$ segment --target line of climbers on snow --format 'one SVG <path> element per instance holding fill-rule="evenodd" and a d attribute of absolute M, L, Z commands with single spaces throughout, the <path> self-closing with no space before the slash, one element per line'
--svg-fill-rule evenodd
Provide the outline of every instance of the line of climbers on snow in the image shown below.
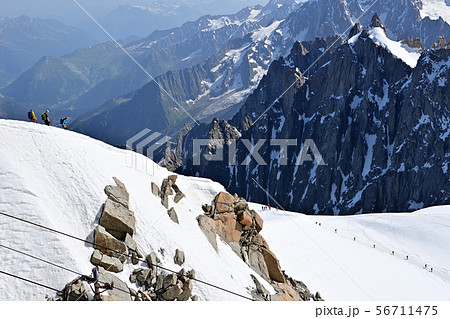
<path fill-rule="evenodd" d="M 322 223 L 318 222 L 315 222 L 316 225 L 321 226 L 322 226 Z M 424 269 L 428 269 L 428 264 L 425 264 L 423 268 Z M 391 252 L 391 255 L 395 255 L 395 251 L 393 249 Z M 407 254 L 405 257 L 405 260 L 409 260 L 409 256 Z M 334 230 L 335 233 L 338 233 L 338 229 L 336 227 Z M 371 246 L 375 249 L 376 248 L 376 244 L 374 244 Z M 430 270 L 430 272 L 433 272 L 433 267 L 431 267 Z M 356 237 L 354 235 L 353 240 L 354 241 L 356 241 Z"/>
<path fill-rule="evenodd" d="M 47 111 L 41 115 L 41 118 L 45 125 L 50 126 L 51 123 L 49 115 L 49 110 L 45 110 Z M 37 123 L 37 118 L 33 110 L 30 110 L 28 113 L 28 119 L 33 123 Z M 67 115 L 66 117 L 60 119 L 60 125 L 63 129 L 67 129 L 68 119 Z"/>
<path fill-rule="evenodd" d="M 104 190 L 108 198 L 102 208 L 102 213 L 94 237 L 94 251 L 91 258 L 91 263 L 96 266 L 94 272 L 96 276 L 90 277 L 82 276 L 67 284 L 60 295 L 58 300 L 73 301 L 102 300 L 109 301 L 113 300 L 132 301 L 186 301 L 190 299 L 195 301 L 199 298 L 193 295 L 193 281 L 197 277 L 194 270 L 187 271 L 183 268 L 177 273 L 169 273 L 164 271 L 158 266 L 161 262 L 160 258 L 166 258 L 166 251 L 162 248 L 147 255 L 146 262 L 142 262 L 143 256 L 139 250 L 137 242 L 133 239 L 136 229 L 136 220 L 133 212 L 129 208 L 129 194 L 121 181 L 114 177 L 115 186 L 107 185 Z M 121 273 L 126 262 L 136 265 L 141 263 L 139 268 L 135 268 L 130 275 L 129 282 L 136 285 L 138 290 L 129 288 L 127 284 L 111 273 Z M 173 259 L 175 264 L 182 266 L 185 261 L 185 254 L 180 250 L 176 249 Z M 85 285 L 94 284 L 95 290 L 91 286 L 94 297 L 90 297 Z M 171 187 L 174 187 L 176 177 L 172 179 Z M 101 295 L 97 288 L 105 288 Z M 176 186 L 178 193 L 182 193 Z M 100 287 L 100 282 L 105 284 Z"/>

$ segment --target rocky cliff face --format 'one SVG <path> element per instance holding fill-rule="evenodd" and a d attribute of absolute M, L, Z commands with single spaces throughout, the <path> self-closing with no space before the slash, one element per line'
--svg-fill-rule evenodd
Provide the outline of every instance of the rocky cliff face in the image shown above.
<path fill-rule="evenodd" d="M 369 25 L 376 9 L 385 20 L 387 34 L 396 40 L 402 40 L 412 36 L 416 38 L 423 33 L 427 34 L 425 48 L 440 35 L 450 34 L 450 27 L 443 21 L 434 20 L 422 28 L 422 21 L 417 3 L 413 1 L 402 1 L 394 2 L 381 0 L 371 8 L 361 1 L 319 0 L 295 5 L 291 2 L 281 1 L 271 1 L 266 7 L 254 11 L 254 17 L 244 19 L 245 23 L 236 28 L 229 42 L 220 48 L 216 42 L 203 46 L 202 53 L 208 47 L 216 47 L 216 54 L 190 68 L 166 73 L 157 78 L 158 83 L 194 118 L 199 121 L 209 122 L 213 117 L 231 118 L 258 84 L 268 69 L 271 62 L 288 53 L 296 41 L 312 40 L 316 37 L 326 37 L 344 33 L 360 15 L 364 24 Z M 145 128 L 161 131 L 172 134 L 182 127 L 185 121 L 193 120 L 183 111 L 154 83 L 149 83 L 138 91 L 111 101 L 82 116 L 74 125 L 75 130 L 117 145 L 122 143 L 133 134 L 121 121 L 123 112 L 133 118 L 142 118 L 146 122 L 134 125 L 136 133 Z M 194 44 L 211 42 L 211 33 L 189 41 Z M 216 19 L 214 25 L 222 25 L 219 30 L 233 27 L 233 23 Z M 156 122 L 146 114 L 155 112 L 164 115 L 162 119 Z M 198 54 L 189 49 L 188 62 L 193 63 Z M 202 26 L 208 30 L 212 29 L 204 20 Z M 157 61 L 149 55 L 145 61 Z M 136 79 L 131 75 L 127 75 L 127 79 Z M 369 13 L 362 15 L 367 8 Z M 106 84 L 110 88 L 117 86 Z M 115 95 L 120 91 L 114 90 Z"/>
<path fill-rule="evenodd" d="M 449 203 L 450 185 L 448 177 L 449 151 L 449 106 L 448 81 L 450 77 L 450 49 L 429 50 L 420 54 L 420 49 L 407 48 L 407 52 L 419 55 L 415 68 L 404 62 L 405 57 L 394 56 L 385 45 L 374 38 L 374 32 L 383 31 L 372 22 L 372 26 L 356 33 L 350 41 L 342 45 L 307 76 L 297 73 L 309 50 L 297 44 L 288 58 L 274 62 L 256 90 L 229 124 L 238 128 L 242 135 L 236 143 L 236 165 L 229 165 L 229 147 L 223 147 L 225 161 L 211 162 L 202 157 L 201 166 L 193 165 L 193 158 L 186 157 L 184 166 L 178 170 L 183 173 L 213 178 L 252 201 L 269 203 L 275 206 L 268 194 L 274 197 L 284 209 L 321 214 L 347 214 L 392 211 L 409 211 L 428 206 Z M 245 162 L 249 152 L 243 139 L 249 140 L 264 160 Z M 284 152 L 269 143 L 270 139 L 297 140 L 295 144 L 286 148 Z M 284 97 L 278 100 L 270 110 L 258 119 L 276 98 L 292 83 L 295 77 L 297 82 Z M 199 138 L 200 127 L 188 133 L 185 145 L 189 146 L 189 139 Z M 312 152 L 316 146 L 322 157 L 302 152 L 306 143 Z M 268 142 L 260 145 L 256 143 L 264 139 Z"/>

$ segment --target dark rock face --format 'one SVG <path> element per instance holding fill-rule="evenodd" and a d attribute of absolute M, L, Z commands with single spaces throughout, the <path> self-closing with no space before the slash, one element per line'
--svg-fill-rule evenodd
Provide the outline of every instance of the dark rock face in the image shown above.
<path fill-rule="evenodd" d="M 156 81 L 175 99 L 176 103 L 154 82 L 147 84 L 140 89 L 129 87 L 128 91 L 118 94 L 121 90 L 115 89 L 110 96 L 121 96 L 103 104 L 99 101 L 96 108 L 77 119 L 71 127 L 75 130 L 114 145 L 123 145 L 127 139 L 146 128 L 171 135 L 181 129 L 185 121 L 193 121 L 177 104 L 181 105 L 190 115 L 198 121 L 208 122 L 215 117 L 228 119 L 235 115 L 253 89 L 257 87 L 262 77 L 266 73 L 271 62 L 287 55 L 296 41 L 312 40 L 316 38 L 346 34 L 356 17 L 360 17 L 363 25 L 383 26 L 385 33 L 395 40 L 421 37 L 425 47 L 429 48 L 438 36 L 449 36 L 450 26 L 443 20 L 420 19 L 419 2 L 412 0 L 398 1 L 380 0 L 363 15 L 365 9 L 369 9 L 356 0 L 318 0 L 297 4 L 293 1 L 285 2 L 281 7 L 272 2 L 267 5 L 258 16 L 257 21 L 246 23 L 235 32 L 241 36 L 232 35 L 231 40 L 225 40 L 225 45 L 217 46 L 217 50 L 197 61 L 185 69 L 177 67 L 156 77 Z M 138 75 L 125 74 L 106 83 L 109 89 L 123 86 Z M 149 64 L 163 64 L 175 57 L 182 58 L 173 53 L 163 59 L 159 58 Z M 195 42 L 216 43 L 209 38 L 217 36 L 209 33 L 209 37 L 195 39 Z M 383 17 L 383 24 L 378 16 L 370 20 L 376 11 Z M 142 85 L 147 80 L 139 69 L 139 77 L 143 76 Z M 119 80 L 120 83 L 113 85 L 109 82 Z M 197 49 L 188 51 L 194 56 Z M 224 37 L 222 28 L 218 37 Z M 102 94 L 91 94 L 98 97 Z"/>
<path fill-rule="evenodd" d="M 258 87 L 230 123 L 241 130 L 241 136 L 236 143 L 236 165 L 229 165 L 229 147 L 223 147 L 225 161 L 213 162 L 203 159 L 200 166 L 193 165 L 191 157 L 184 158 L 185 165 L 179 168 L 180 173 L 209 177 L 224 184 L 230 191 L 241 194 L 248 200 L 278 205 L 269 198 L 269 194 L 275 198 L 283 208 L 307 213 L 330 214 L 353 214 L 357 213 L 410 211 L 433 205 L 448 204 L 450 200 L 450 184 L 448 176 L 449 152 L 449 105 L 448 82 L 450 78 L 450 49 L 429 50 L 422 53 L 414 69 L 371 40 L 366 28 L 355 43 L 342 45 L 311 72 L 308 78 L 298 74 L 299 65 L 308 55 L 308 49 L 297 43 L 288 58 L 275 61 Z M 297 139 L 296 146 L 288 146 L 286 154 L 266 142 L 258 150 L 266 165 L 261 165 L 255 160 L 244 163 L 249 152 L 243 142 L 246 138 L 255 146 L 262 139 Z M 324 165 L 320 165 L 320 159 L 311 155 L 311 160 L 298 165 L 303 142 L 312 139 L 323 158 Z M 183 144 L 190 147 L 192 138 L 209 138 L 204 126 L 191 130 Z M 259 119 L 261 115 L 296 78 L 296 84 Z"/>

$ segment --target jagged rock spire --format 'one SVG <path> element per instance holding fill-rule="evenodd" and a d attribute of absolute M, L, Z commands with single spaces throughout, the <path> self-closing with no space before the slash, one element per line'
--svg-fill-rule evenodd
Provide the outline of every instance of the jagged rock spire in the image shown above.
<path fill-rule="evenodd" d="M 421 39 L 417 38 L 415 39 L 414 40 L 412 36 L 410 36 L 406 39 L 401 41 L 402 44 L 405 44 L 412 48 L 416 48 L 421 50 L 422 52 L 424 49 Z"/>
<path fill-rule="evenodd" d="M 358 23 L 356 23 L 351 29 L 349 35 L 349 39 L 356 35 L 357 34 L 361 31 L 361 25 Z"/>
<path fill-rule="evenodd" d="M 439 37 L 436 42 L 432 44 L 431 49 L 435 50 L 438 49 L 446 49 L 444 48 L 450 49 L 450 39 L 446 44 L 444 37 Z"/>
<path fill-rule="evenodd" d="M 375 13 L 373 17 L 372 18 L 370 26 L 371 27 L 376 28 L 374 27 L 379 27 L 383 29 L 387 37 L 387 32 L 378 14 L 379 13 Z"/>

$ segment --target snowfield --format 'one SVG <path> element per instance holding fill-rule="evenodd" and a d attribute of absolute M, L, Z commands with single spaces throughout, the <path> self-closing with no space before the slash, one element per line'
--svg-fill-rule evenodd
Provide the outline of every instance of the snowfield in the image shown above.
<path fill-rule="evenodd" d="M 278 257 L 282 268 L 290 275 L 303 281 L 311 291 L 319 290 L 325 300 L 388 300 L 405 301 L 436 300 L 450 301 L 450 220 L 450 206 L 440 206 L 421 210 L 414 213 L 378 214 L 338 217 L 330 216 L 309 216 L 272 210 L 260 213 L 265 222 L 262 234 Z"/>
<path fill-rule="evenodd" d="M 384 48 L 397 58 L 401 60 L 405 63 L 412 68 L 415 68 L 421 55 L 418 49 L 408 47 L 409 46 L 398 41 L 394 41 L 388 38 L 385 33 L 383 29 L 379 27 L 369 29 L 369 38 L 376 44 Z M 354 45 L 359 38 L 362 31 L 348 40 L 348 44 Z"/>
<path fill-rule="evenodd" d="M 427 15 L 431 20 L 436 20 L 440 17 L 445 21 L 450 24 L 450 5 L 446 4 L 450 2 L 444 0 L 421 0 L 422 4 L 422 9 L 420 10 L 420 14 L 422 19 L 426 17 Z"/>
<path fill-rule="evenodd" d="M 170 206 L 175 208 L 180 221 L 179 225 L 172 222 L 158 199 L 151 192 L 150 185 L 152 181 L 159 185 L 171 173 L 154 165 L 152 161 L 129 151 L 120 150 L 79 134 L 41 125 L 0 119 L 0 211 L 80 237 L 91 240 L 106 196 L 103 191 L 105 186 L 113 183 L 113 175 L 124 182 L 130 194 L 130 208 L 135 212 L 137 225 L 135 238 L 144 254 L 155 251 L 164 266 L 177 271 L 182 268 L 173 262 L 175 249 L 183 250 L 187 256 L 183 268 L 196 270 L 197 278 L 250 297 L 249 290 L 255 286 L 249 275 L 254 274 L 273 293 L 273 289 L 250 269 L 228 246 L 219 240 L 219 253 L 214 250 L 197 224 L 196 217 L 203 213 L 201 205 L 210 202 L 223 186 L 206 179 L 178 176 L 177 184 L 187 197 L 176 204 L 170 199 Z M 436 207 L 409 214 L 384 214 L 346 217 L 310 216 L 292 213 L 260 211 L 261 205 L 252 204 L 261 214 L 265 222 L 262 233 L 288 275 L 304 282 L 312 292 L 320 291 L 325 300 L 450 300 L 450 207 Z M 1 244 L 17 249 L 88 275 L 93 267 L 89 261 L 93 248 L 80 242 L 0 216 Z M 0 269 L 59 289 L 77 276 L 68 272 L 4 249 L 0 247 Z M 0 300 L 43 300 L 46 294 L 52 295 L 51 291 L 0 274 Z M 196 282 L 194 292 L 202 300 L 242 300 L 244 299 Z M 134 267 L 128 261 L 123 272 L 118 275 L 122 280 L 126 280 Z M 146 174 L 146 164 L 153 174 Z M 425 262 L 429 269 L 423 269 Z"/>
<path fill-rule="evenodd" d="M 180 221 L 179 226 L 171 221 L 160 200 L 152 194 L 150 186 L 152 181 L 160 185 L 163 179 L 172 174 L 164 169 L 156 168 L 152 177 L 144 171 L 136 170 L 145 162 L 154 163 L 141 156 L 137 157 L 143 161 L 134 167 L 126 163 L 133 157 L 131 152 L 117 149 L 82 135 L 53 127 L 21 122 L 0 120 L 0 211 L 83 238 L 93 239 L 93 232 L 98 222 L 101 207 L 107 198 L 103 191 L 106 185 L 113 184 L 113 175 L 124 182 L 130 194 L 130 209 L 135 212 L 137 229 L 134 237 L 144 255 L 155 251 L 165 267 L 178 271 L 182 268 L 174 263 L 173 258 L 177 248 L 185 252 L 186 260 L 183 268 L 196 270 L 198 278 L 250 297 L 247 287 L 255 287 L 250 274 L 260 277 L 253 271 L 233 252 L 229 246 L 218 241 L 219 253 L 215 251 L 197 224 L 196 217 L 202 213 L 201 204 L 210 203 L 223 186 L 208 180 L 196 178 L 178 177 L 177 184 L 187 197 L 176 204 L 170 199 L 170 206 L 175 208 Z M 47 260 L 85 274 L 90 274 L 93 267 L 89 261 L 93 250 L 92 246 L 1 216 L 0 221 L 1 244 Z M 0 248 L 0 269 L 59 289 L 78 276 L 68 272 Z M 43 300 L 46 295 L 52 292 L 0 274 L 0 300 Z M 194 283 L 194 293 L 202 300 L 243 300 L 238 297 L 199 283 Z M 126 281 L 135 267 L 129 261 L 118 277 Z M 161 248 L 165 249 L 165 256 L 158 252 Z"/>

